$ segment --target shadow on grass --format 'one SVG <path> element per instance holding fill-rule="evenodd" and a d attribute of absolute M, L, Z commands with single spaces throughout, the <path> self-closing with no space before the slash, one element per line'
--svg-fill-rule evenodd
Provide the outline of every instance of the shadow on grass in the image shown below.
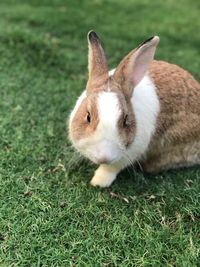
<path fill-rule="evenodd" d="M 149 194 L 147 195 L 156 194 L 164 194 L 164 191 L 175 190 L 184 190 L 188 183 L 192 183 L 196 178 L 200 177 L 200 166 L 195 166 L 193 167 L 166 171 L 155 175 L 142 172 L 129 167 L 120 173 L 118 177 L 110 189 L 125 195 L 129 194 L 142 195 Z"/>

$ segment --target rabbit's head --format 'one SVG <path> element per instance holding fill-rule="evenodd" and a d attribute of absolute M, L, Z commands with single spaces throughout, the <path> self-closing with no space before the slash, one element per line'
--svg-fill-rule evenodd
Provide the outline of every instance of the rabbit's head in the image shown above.
<path fill-rule="evenodd" d="M 117 162 L 126 156 L 126 151 L 134 141 L 137 126 L 132 101 L 131 102 L 134 89 L 144 77 L 153 58 L 156 47 L 159 41 L 159 37 L 152 37 L 130 52 L 119 64 L 116 69 L 109 73 L 106 58 L 102 47 L 100 41 L 95 32 L 91 31 L 88 35 L 89 54 L 88 59 L 88 66 L 89 76 L 86 89 L 78 99 L 69 119 L 69 136 L 75 148 L 82 154 L 94 162 L 98 164 L 104 163 L 109 164 Z"/>

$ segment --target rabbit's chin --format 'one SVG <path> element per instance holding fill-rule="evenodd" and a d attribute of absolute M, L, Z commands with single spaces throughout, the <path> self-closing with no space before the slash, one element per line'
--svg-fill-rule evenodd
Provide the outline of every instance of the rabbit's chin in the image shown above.
<path fill-rule="evenodd" d="M 103 159 L 91 158 L 89 159 L 94 163 L 99 165 L 100 164 L 108 164 L 108 165 L 117 163 L 120 159 L 121 158 L 117 157 L 113 159 L 101 158 Z"/>

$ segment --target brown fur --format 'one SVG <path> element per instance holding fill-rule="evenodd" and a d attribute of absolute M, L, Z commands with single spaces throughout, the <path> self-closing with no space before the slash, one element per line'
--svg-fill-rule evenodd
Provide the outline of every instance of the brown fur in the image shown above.
<path fill-rule="evenodd" d="M 133 87 L 129 82 L 127 78 L 128 74 L 128 64 L 130 60 L 134 53 L 135 53 L 136 49 L 134 49 L 126 56 L 124 58 L 118 65 L 115 71 L 113 76 L 113 80 L 119 85 L 121 85 L 121 89 L 126 97 L 126 98 L 130 98 L 132 94 L 132 87 Z"/>
<path fill-rule="evenodd" d="M 100 41 L 98 37 L 95 33 L 91 31 L 88 35 L 88 44 L 89 48 L 88 59 L 88 69 L 89 75 L 87 84 L 86 89 L 87 87 L 87 93 L 89 94 L 94 92 L 97 88 L 101 88 L 101 86 L 107 82 L 108 78 L 108 69 L 106 57 Z"/>
<path fill-rule="evenodd" d="M 133 142 L 135 134 L 135 126 L 136 128 L 135 121 L 135 117 L 133 113 L 132 106 L 130 101 L 126 103 L 122 104 L 125 101 L 120 101 L 122 113 L 118 121 L 118 128 L 119 134 L 126 148 Z M 126 116 L 127 116 L 126 125 L 124 125 L 124 121 Z"/>
<path fill-rule="evenodd" d="M 83 100 L 76 113 L 71 123 L 70 131 L 70 135 L 73 136 L 73 140 L 79 141 L 80 140 L 86 138 L 95 132 L 97 126 L 99 122 L 98 113 L 96 105 L 97 101 L 97 94 L 93 94 Z M 89 112 L 91 117 L 91 123 L 89 124 L 88 125 L 87 118 L 87 112 Z"/>

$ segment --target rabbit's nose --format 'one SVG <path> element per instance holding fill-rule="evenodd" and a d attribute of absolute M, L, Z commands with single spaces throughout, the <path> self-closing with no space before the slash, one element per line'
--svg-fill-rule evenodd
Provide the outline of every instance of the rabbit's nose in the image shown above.
<path fill-rule="evenodd" d="M 100 164 L 104 164 L 109 163 L 109 159 L 105 157 L 102 157 L 98 159 L 98 163 Z"/>
<path fill-rule="evenodd" d="M 110 159 L 109 161 L 108 157 L 102 155 L 102 156 L 95 157 L 96 160 L 98 164 L 106 164 L 110 162 Z"/>

